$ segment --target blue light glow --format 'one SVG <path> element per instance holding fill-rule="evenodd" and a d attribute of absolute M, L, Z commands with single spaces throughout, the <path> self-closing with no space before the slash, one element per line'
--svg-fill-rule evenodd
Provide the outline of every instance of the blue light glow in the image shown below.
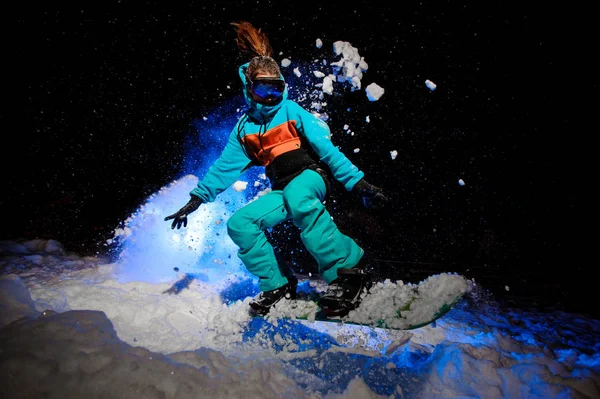
<path fill-rule="evenodd" d="M 226 221 L 234 212 L 248 202 L 260 189 L 264 189 L 267 181 L 263 180 L 264 185 L 249 184 L 247 190 L 238 192 L 230 188 L 219 195 L 215 202 L 203 205 L 188 217 L 188 227 L 172 230 L 170 222 L 165 222 L 163 218 L 175 212 L 188 201 L 190 192 L 198 182 L 198 176 L 203 176 L 220 153 L 239 115 L 239 103 L 233 100 L 193 123 L 197 136 L 189 138 L 186 148 L 185 166 L 181 177 L 148 198 L 117 232 L 116 242 L 120 252 L 118 256 L 118 275 L 121 282 L 135 281 L 156 282 L 172 280 L 182 274 L 202 281 L 216 283 L 231 275 L 249 277 L 237 255 L 237 248 L 227 235 Z M 264 168 L 251 168 L 239 178 L 251 182 L 259 180 L 258 174 L 264 172 Z"/>

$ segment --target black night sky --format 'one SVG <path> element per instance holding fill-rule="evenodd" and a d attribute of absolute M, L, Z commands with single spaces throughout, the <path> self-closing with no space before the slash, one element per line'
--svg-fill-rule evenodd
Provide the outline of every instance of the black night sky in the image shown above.
<path fill-rule="evenodd" d="M 386 90 L 380 101 L 369 103 L 363 93 L 331 100 L 331 126 L 336 144 L 365 172 L 368 181 L 383 188 L 390 200 L 386 209 L 371 212 L 338 186 L 331 192 L 337 206 L 330 209 L 341 229 L 357 239 L 369 253 L 374 266 L 383 277 L 415 280 L 440 271 L 458 271 L 479 281 L 502 297 L 531 305 L 565 306 L 592 312 L 576 285 L 590 281 L 581 253 L 583 232 L 578 208 L 580 160 L 576 155 L 571 115 L 566 110 L 574 73 L 569 61 L 574 51 L 555 22 L 560 15 L 496 2 L 417 2 L 405 5 L 359 7 L 333 3 L 309 6 L 305 2 L 229 1 L 180 5 L 156 2 L 105 1 L 101 8 L 90 5 L 19 7 L 4 26 L 5 100 L 3 110 L 3 193 L 1 197 L 2 227 L 0 239 L 55 238 L 77 253 L 103 251 L 106 239 L 147 197 L 182 174 L 186 147 L 202 141 L 192 122 L 229 100 L 242 97 L 236 69 L 241 62 L 234 41 L 233 21 L 247 20 L 266 31 L 277 54 L 312 59 L 317 38 L 327 46 L 338 40 L 351 42 L 370 65 L 363 80 L 376 82 Z M 352 137 L 339 133 L 354 117 L 343 112 L 353 106 L 358 116 L 370 115 L 369 128 Z M 273 235 L 289 246 L 301 245 L 293 233 L 273 231 Z M 438 86 L 432 93 L 423 83 L 428 78 Z M 399 151 L 395 161 L 388 156 L 392 149 Z"/>

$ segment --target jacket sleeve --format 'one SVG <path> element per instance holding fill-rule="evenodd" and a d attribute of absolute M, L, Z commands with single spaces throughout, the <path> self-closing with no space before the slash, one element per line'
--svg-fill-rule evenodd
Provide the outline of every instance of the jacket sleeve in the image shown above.
<path fill-rule="evenodd" d="M 237 135 L 237 124 L 229 137 L 228 141 L 222 153 L 193 190 L 189 193 L 200 198 L 205 202 L 213 202 L 218 194 L 230 187 L 243 172 L 251 161 L 242 148 L 242 144 L 239 141 Z"/>
<path fill-rule="evenodd" d="M 327 164 L 336 180 L 343 184 L 348 191 L 352 190 L 356 183 L 364 177 L 364 172 L 360 171 L 331 141 L 330 129 L 326 123 L 300 106 L 296 102 L 291 102 L 290 111 L 290 119 L 296 119 L 299 131 L 303 133 L 315 152 L 325 164 Z"/>

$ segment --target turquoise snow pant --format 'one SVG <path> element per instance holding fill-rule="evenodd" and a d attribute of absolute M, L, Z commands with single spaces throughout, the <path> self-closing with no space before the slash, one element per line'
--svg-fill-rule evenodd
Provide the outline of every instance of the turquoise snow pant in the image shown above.
<path fill-rule="evenodd" d="M 326 184 L 318 171 L 306 170 L 295 178 L 282 190 L 274 190 L 241 208 L 230 217 L 227 223 L 229 236 L 239 248 L 238 255 L 248 270 L 259 278 L 259 286 L 262 292 L 279 288 L 288 282 L 278 265 L 272 245 L 268 241 L 264 231 L 291 218 L 301 232 L 300 237 L 305 247 L 316 260 L 319 272 L 327 284 L 337 278 L 337 270 L 341 268 L 351 268 L 357 264 L 365 252 L 354 240 L 340 232 L 323 204 L 326 193 Z"/>

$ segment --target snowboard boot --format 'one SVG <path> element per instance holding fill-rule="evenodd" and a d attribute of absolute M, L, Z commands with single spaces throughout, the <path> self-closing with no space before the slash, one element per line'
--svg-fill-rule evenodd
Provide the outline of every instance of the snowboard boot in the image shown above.
<path fill-rule="evenodd" d="M 325 316 L 330 317 L 344 317 L 352 310 L 356 309 L 360 304 L 362 298 L 368 291 L 372 285 L 372 279 L 369 273 L 359 267 L 354 268 L 338 269 L 338 278 L 330 283 L 327 290 L 319 300 L 318 304 Z"/>
<path fill-rule="evenodd" d="M 262 316 L 268 314 L 272 306 L 284 299 L 296 299 L 296 292 L 298 281 L 295 277 L 288 277 L 288 283 L 285 285 L 276 289 L 262 292 L 253 299 L 250 303 L 250 314 L 253 316 Z"/>

